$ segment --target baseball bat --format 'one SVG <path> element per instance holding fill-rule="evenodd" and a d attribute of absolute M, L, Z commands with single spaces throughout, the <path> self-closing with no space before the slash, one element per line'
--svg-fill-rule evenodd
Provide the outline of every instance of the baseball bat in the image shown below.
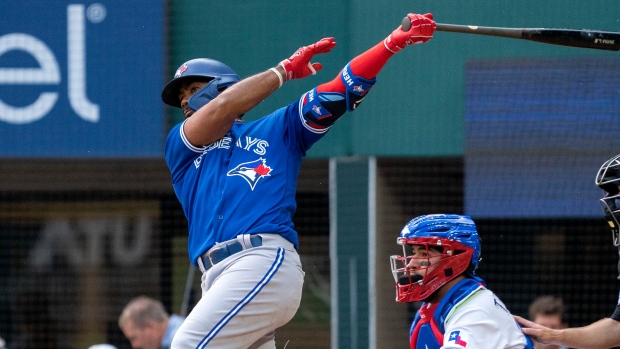
<path fill-rule="evenodd" d="M 620 32 L 615 32 L 602 31 L 582 29 L 583 30 L 571 29 L 541 28 L 517 28 L 491 27 L 464 25 L 445 24 L 437 23 L 436 31 L 464 33 L 520 39 L 556 45 L 595 49 L 616 51 L 620 50 Z M 404 17 L 401 24 L 403 30 L 408 31 L 411 25 L 411 21 L 408 17 Z"/>
<path fill-rule="evenodd" d="M 179 315 L 185 317 L 188 315 L 189 309 L 189 305 L 193 283 L 194 275 L 196 270 L 194 265 L 190 263 L 189 269 L 187 275 L 185 288 L 180 311 Z"/>

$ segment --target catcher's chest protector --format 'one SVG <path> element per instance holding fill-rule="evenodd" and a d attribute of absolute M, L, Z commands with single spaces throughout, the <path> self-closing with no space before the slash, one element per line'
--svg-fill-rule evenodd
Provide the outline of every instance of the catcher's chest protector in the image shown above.
<path fill-rule="evenodd" d="M 444 325 L 447 316 L 454 307 L 475 293 L 479 289 L 484 287 L 476 280 L 467 278 L 461 281 L 449 290 L 439 303 L 428 307 L 428 303 L 423 303 L 414 320 L 411 331 L 410 344 L 410 349 L 439 349 L 443 345 L 444 331 L 445 333 Z"/>

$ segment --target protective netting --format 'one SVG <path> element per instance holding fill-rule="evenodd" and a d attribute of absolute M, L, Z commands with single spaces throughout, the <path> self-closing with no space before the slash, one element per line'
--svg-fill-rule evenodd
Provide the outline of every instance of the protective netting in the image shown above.
<path fill-rule="evenodd" d="M 131 347 L 116 323 L 123 306 L 134 296 L 147 295 L 160 300 L 170 313 L 186 314 L 200 297 L 200 274 L 190 267 L 187 255 L 187 222 L 172 190 L 170 175 L 163 161 L 163 144 L 168 128 L 184 119 L 179 111 L 166 110 L 158 97 L 162 86 L 182 61 L 204 55 L 230 62 L 242 77 L 261 71 L 321 35 L 337 36 L 341 46 L 323 61 L 330 77 L 358 51 L 379 40 L 394 27 L 383 11 L 371 25 L 359 27 L 356 23 L 367 22 L 367 11 L 352 11 L 348 1 L 307 3 L 213 2 L 167 1 L 145 6 L 145 2 L 115 0 L 90 4 L 26 0 L 0 3 L 0 30 L 0 289 L 0 335 L 11 349 L 38 348 L 82 349 L 96 343 L 109 343 L 121 348 Z M 567 305 L 569 326 L 580 326 L 611 314 L 617 299 L 617 253 L 596 201 L 602 193 L 592 184 L 597 167 L 620 150 L 620 101 L 617 86 L 620 64 L 616 58 L 566 57 L 531 59 L 477 59 L 461 65 L 466 57 L 511 56 L 511 49 L 470 45 L 472 38 L 443 36 L 433 40 L 450 52 L 418 50 L 408 72 L 395 69 L 397 61 L 386 66 L 383 82 L 398 77 L 416 105 L 413 109 L 388 87 L 376 87 L 377 98 L 351 120 L 346 118 L 313 150 L 323 154 L 396 153 L 409 154 L 412 144 L 418 157 L 378 158 L 379 198 L 377 233 L 385 253 L 390 248 L 403 225 L 412 217 L 430 213 L 471 213 L 479 228 L 483 249 L 479 274 L 515 314 L 526 316 L 528 303 L 541 294 L 561 295 Z M 302 304 L 295 318 L 276 333 L 278 348 L 330 348 L 331 318 L 329 174 L 327 158 L 305 159 L 299 179 L 295 223 L 299 236 L 301 258 L 306 274 Z M 378 348 L 406 347 L 408 328 L 417 304 L 396 304 L 388 258 L 377 260 Z M 293 101 L 326 75 L 319 75 L 304 83 L 287 85 L 246 117 L 249 121 Z M 460 134 L 460 91 L 463 68 L 465 95 L 465 132 Z M 464 156 L 436 157 L 432 154 L 459 154 L 461 136 L 465 136 Z M 351 250 L 367 242 L 367 232 L 360 232 L 360 238 L 350 242 Z M 432 76 L 422 88 L 408 74 L 416 76 Z M 530 46 L 535 57 L 548 54 L 539 46 Z M 437 3 L 447 11 L 463 12 L 462 8 Z M 364 6 L 389 7 L 371 0 Z M 601 4 L 602 12 L 618 13 Z M 497 18 L 489 7 L 486 17 Z M 392 311 L 404 308 L 406 316 Z"/>
<path fill-rule="evenodd" d="M 1 264 L 0 332 L 12 348 L 84 348 L 96 342 L 112 343 L 121 348 L 130 348 L 115 323 L 122 308 L 133 296 L 144 294 L 160 299 L 171 313 L 181 313 L 184 303 L 189 311 L 200 295 L 198 273 L 194 274 L 192 291 L 186 296 L 189 265 L 187 258 L 186 241 L 187 223 L 176 199 L 165 184 L 164 190 L 88 191 L 4 191 L 0 196 Z M 601 219 L 545 219 L 525 220 L 477 219 L 483 247 L 479 274 L 515 314 L 526 316 L 528 304 L 539 294 L 553 294 L 563 297 L 567 305 L 569 325 L 583 325 L 611 314 L 616 300 L 617 252 L 611 244 L 611 235 Z M 299 183 L 298 206 L 295 221 L 300 237 L 300 253 L 306 274 L 306 279 L 302 306 L 293 320 L 277 332 L 278 346 L 284 346 L 288 342 L 299 348 L 328 348 L 330 339 L 329 203 L 327 160 L 306 160 L 302 169 Z M 462 205 L 463 162 L 461 158 L 425 159 L 387 158 L 378 160 L 379 170 L 393 200 L 394 210 L 383 218 L 389 223 L 377 230 L 396 251 L 395 237 L 408 219 L 425 213 L 460 212 Z M 411 304 L 409 318 L 386 314 L 378 324 L 392 328 L 407 328 L 416 304 Z M 378 300 L 379 307 L 395 306 L 388 262 L 385 258 L 383 268 L 388 296 Z M 406 332 L 387 329 L 391 337 L 406 340 Z M 88 172 L 88 166 L 78 167 L 71 170 Z M 108 169 L 123 177 L 122 165 L 120 170 Z M 364 238 L 352 244 L 366 243 Z"/>
<path fill-rule="evenodd" d="M 125 162 L 104 161 L 98 166 L 89 161 L 46 162 L 48 172 L 44 174 L 30 174 L 28 166 L 18 162 L 5 162 L 3 169 L 11 168 L 14 176 L 3 184 L 20 190 L 6 190 L 0 193 L 0 315 L 0 334 L 6 341 L 9 348 L 85 348 L 96 343 L 109 343 L 121 348 L 131 348 L 118 327 L 117 321 L 122 309 L 130 299 L 139 295 L 146 295 L 161 301 L 168 312 L 176 314 L 188 313 L 200 297 L 200 272 L 190 268 L 187 253 L 187 222 L 167 180 L 167 170 L 158 159 L 154 164 L 141 163 L 143 169 L 137 170 Z M 312 348 L 318 345 L 329 347 L 329 270 L 327 168 L 325 159 L 317 164 L 310 161 L 304 178 L 300 179 L 299 206 L 295 218 L 300 236 L 300 255 L 306 271 L 305 297 L 297 317 L 279 332 L 278 340 L 289 341 Z M 100 187 L 96 190 L 59 191 L 53 190 L 64 185 L 78 187 Z M 69 173 L 83 173 L 70 184 L 65 180 Z M 115 177 L 124 178 L 135 177 L 121 184 L 106 180 Z"/>
<path fill-rule="evenodd" d="M 618 249 L 612 245 L 612 235 L 601 211 L 597 217 L 576 219 L 572 217 L 560 218 L 515 219 L 506 214 L 507 218 L 479 218 L 473 215 L 482 241 L 481 262 L 477 273 L 487 282 L 487 286 L 499 296 L 513 314 L 528 317 L 528 305 L 537 297 L 543 295 L 554 295 L 562 298 L 566 305 L 566 323 L 571 326 L 581 326 L 611 315 L 615 308 L 619 284 L 617 280 Z M 464 173 L 463 158 L 435 158 L 423 159 L 385 158 L 378 161 L 382 179 L 390 189 L 387 193 L 394 198 L 394 210 L 386 210 L 385 225 L 378 228 L 382 234 L 389 235 L 388 242 L 394 245 L 393 253 L 401 253 L 394 240 L 402 227 L 409 219 L 420 215 L 434 213 L 463 213 L 463 192 L 464 178 L 470 173 Z M 389 323 L 388 328 L 399 328 L 387 314 L 379 323 Z M 410 304 L 409 318 L 405 321 L 409 324 L 418 305 Z M 404 338 L 400 330 L 388 331 L 393 338 Z M 393 298 L 379 300 L 383 307 L 388 307 Z M 517 188 L 510 189 L 527 192 L 527 188 Z M 587 181 L 594 187 L 593 176 Z M 545 198 L 544 193 L 537 193 L 541 198 Z"/>
<path fill-rule="evenodd" d="M 581 57 L 529 57 L 473 59 L 466 63 L 464 190 L 464 211 L 476 220 L 482 239 L 483 252 L 480 273 L 514 313 L 527 317 L 528 305 L 539 295 L 554 295 L 562 298 L 567 306 L 566 322 L 572 326 L 581 326 L 612 314 L 617 300 L 617 250 L 612 244 L 612 236 L 598 201 L 604 192 L 595 186 L 594 179 L 602 163 L 620 151 L 619 100 L 616 88 L 618 77 L 618 61 L 608 57 L 587 58 Z"/>

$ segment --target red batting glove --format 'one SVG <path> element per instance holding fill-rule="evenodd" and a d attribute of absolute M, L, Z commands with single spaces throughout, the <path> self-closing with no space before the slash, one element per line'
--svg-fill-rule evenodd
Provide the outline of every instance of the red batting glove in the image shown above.
<path fill-rule="evenodd" d="M 294 79 L 300 79 L 311 75 L 315 75 L 317 70 L 318 71 L 322 69 L 322 65 L 319 63 L 310 63 L 310 61 L 315 54 L 320 54 L 329 52 L 336 44 L 334 38 L 330 37 L 319 40 L 317 43 L 299 48 L 290 58 L 284 60 L 279 63 L 286 72 L 286 81 Z"/>
<path fill-rule="evenodd" d="M 420 43 L 424 43 L 431 39 L 436 28 L 436 24 L 433 20 L 433 16 L 430 12 L 424 15 L 414 14 L 408 14 L 407 16 L 411 22 L 411 27 L 406 31 L 403 30 L 402 25 L 395 30 L 384 40 L 384 44 L 387 50 L 393 53 L 399 52 L 401 50 L 406 46 Z"/>

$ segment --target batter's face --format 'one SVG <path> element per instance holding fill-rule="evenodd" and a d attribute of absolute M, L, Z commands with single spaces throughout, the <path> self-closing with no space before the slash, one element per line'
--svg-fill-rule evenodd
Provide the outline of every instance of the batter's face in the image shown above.
<path fill-rule="evenodd" d="M 132 321 L 127 321 L 121 328 L 122 332 L 129 341 L 133 349 L 156 349 L 160 348 L 162 337 L 163 339 L 163 334 L 154 321 L 148 321 L 144 328 L 139 328 L 134 325 Z"/>
<path fill-rule="evenodd" d="M 438 250 L 429 246 L 428 251 L 425 245 L 412 245 L 412 257 L 408 263 L 407 267 L 412 270 L 412 274 L 424 276 L 431 271 L 435 269 L 437 265 L 441 258 L 442 253 Z"/>
<path fill-rule="evenodd" d="M 188 101 L 191 96 L 208 84 L 208 82 L 200 81 L 194 81 L 188 83 L 181 86 L 179 90 L 179 99 L 181 102 L 181 107 L 183 111 L 185 118 L 190 117 L 195 111 L 191 109 L 188 105 Z"/>

